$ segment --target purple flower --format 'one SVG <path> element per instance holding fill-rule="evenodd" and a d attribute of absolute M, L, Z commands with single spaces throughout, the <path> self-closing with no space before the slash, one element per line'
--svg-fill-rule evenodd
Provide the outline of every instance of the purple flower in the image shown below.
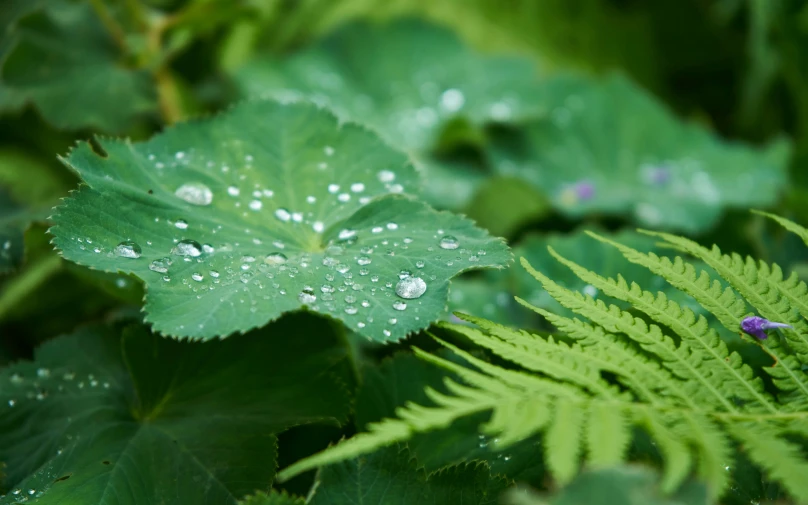
<path fill-rule="evenodd" d="M 766 340 L 768 337 L 764 330 L 779 328 L 792 328 L 792 326 L 784 323 L 772 322 L 764 318 L 757 316 L 751 316 L 743 319 L 741 323 L 741 328 L 744 332 L 761 340 Z"/>
<path fill-rule="evenodd" d="M 595 195 L 595 185 L 589 181 L 586 180 L 577 182 L 574 186 L 574 190 L 576 195 L 579 199 L 584 201 L 592 199 Z"/>

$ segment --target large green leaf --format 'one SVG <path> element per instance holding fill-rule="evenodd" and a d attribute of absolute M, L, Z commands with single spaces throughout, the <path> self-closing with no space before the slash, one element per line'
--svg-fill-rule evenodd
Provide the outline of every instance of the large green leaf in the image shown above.
<path fill-rule="evenodd" d="M 346 348 L 327 321 L 302 315 L 285 318 L 265 329 L 227 340 L 204 343 L 178 342 L 151 334 L 138 325 L 121 333 L 111 328 L 91 327 L 46 343 L 38 351 L 35 361 L 15 364 L 0 373 L 0 460 L 6 464 L 8 494 L 0 503 L 13 503 L 37 497 L 37 503 L 82 504 L 233 504 L 244 495 L 269 488 L 275 469 L 276 433 L 300 423 L 345 419 L 350 399 L 351 369 Z"/>
<path fill-rule="evenodd" d="M 148 75 L 145 71 L 128 68 L 123 60 L 124 56 L 109 35 L 88 2 L 74 2 L 63 0 L 49 0 L 45 8 L 20 20 L 9 37 L 13 39 L 2 66 L 3 85 L 16 97 L 9 106 L 23 98 L 35 104 L 47 121 L 59 128 L 76 128 L 91 127 L 110 132 L 125 131 L 134 119 L 156 108 L 156 102 Z"/>
<path fill-rule="evenodd" d="M 618 74 L 600 81 L 579 77 L 563 76 L 547 82 L 542 86 L 552 112 L 523 131 L 508 131 L 496 136 L 491 151 L 492 164 L 498 173 L 522 179 L 544 192 L 559 211 L 576 218 L 594 212 L 630 216 L 643 226 L 698 232 L 714 226 L 723 208 L 765 207 L 774 203 L 786 184 L 789 150 L 785 142 L 777 142 L 765 151 L 741 144 L 725 142 L 701 127 L 682 122 L 649 94 Z"/>
<path fill-rule="evenodd" d="M 468 201 L 480 179 L 479 175 L 469 169 L 431 158 L 428 152 L 437 147 L 448 127 L 466 137 L 476 138 L 481 127 L 488 123 L 511 123 L 535 116 L 542 111 L 535 84 L 536 70 L 529 60 L 509 57 L 477 55 L 468 48 L 448 29 L 419 20 L 406 18 L 383 24 L 360 22 L 350 23 L 314 46 L 282 60 L 268 56 L 250 62 L 236 74 L 244 94 L 285 99 L 305 97 L 332 108 L 340 117 L 357 121 L 372 127 L 391 145 L 411 155 L 427 172 L 427 196 L 432 203 L 447 208 L 459 208 Z"/>
<path fill-rule="evenodd" d="M 354 505 L 367 504 L 404 505 L 419 504 L 494 505 L 509 482 L 504 479 L 491 475 L 485 465 L 473 464 L 451 467 L 429 476 L 418 465 L 406 449 L 393 446 L 362 457 L 328 466 L 319 471 L 314 496 L 308 501 L 312 505 Z"/>
<path fill-rule="evenodd" d="M 509 492 L 504 502 L 510 505 L 608 505 L 616 504 L 627 505 L 708 505 L 709 500 L 706 486 L 695 482 L 689 481 L 672 496 L 664 494 L 659 487 L 659 476 L 651 469 L 639 467 L 618 467 L 584 472 L 550 499 L 546 499 L 526 490 L 516 489 Z"/>
<path fill-rule="evenodd" d="M 134 273 L 147 285 L 146 317 L 160 333 L 197 338 L 222 336 L 260 326 L 284 313 L 305 306 L 341 320 L 360 334 L 379 341 L 397 340 L 437 319 L 445 308 L 449 278 L 463 271 L 481 267 L 502 267 L 511 257 L 504 243 L 487 235 L 465 218 L 431 209 L 427 205 L 395 193 L 418 191 L 418 175 L 405 156 L 392 150 L 368 131 L 351 124 L 338 125 L 334 116 L 311 105 L 249 101 L 214 119 L 181 125 L 142 144 L 102 140 L 105 158 L 95 154 L 87 144 L 79 146 L 66 160 L 88 184 L 55 211 L 54 242 L 67 259 L 102 270 Z"/>

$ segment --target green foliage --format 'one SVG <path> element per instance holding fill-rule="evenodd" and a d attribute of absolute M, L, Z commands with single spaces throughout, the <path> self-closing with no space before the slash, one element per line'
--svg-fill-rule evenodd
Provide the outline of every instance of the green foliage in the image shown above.
<path fill-rule="evenodd" d="M 138 117 L 157 108 L 148 73 L 144 70 L 121 66 L 121 52 L 90 4 L 59 0 L 49 0 L 45 8 L 20 20 L 7 36 L 13 38 L 2 66 L 3 81 L 20 99 L 34 103 L 48 121 L 60 128 L 94 127 L 104 131 L 122 131 Z"/>
<path fill-rule="evenodd" d="M 808 402 L 808 234 L 806 6 L 798 0 L 540 0 L 4 0 L 0 9 L 0 503 L 183 505 L 187 504 L 500 503 L 707 505 L 808 502 L 806 406 Z M 778 323 L 762 341 L 740 329 L 751 315 Z M 512 269 L 510 246 L 524 261 Z M 636 222 L 652 230 L 627 231 Z"/>
<path fill-rule="evenodd" d="M 393 151 L 366 130 L 351 124 L 339 125 L 333 116 L 311 105 L 247 102 L 214 119 L 179 126 L 143 144 L 101 140 L 104 156 L 94 153 L 88 144 L 78 146 L 65 161 L 90 186 L 73 195 L 54 215 L 54 243 L 68 260 L 106 271 L 131 273 L 144 280 L 147 287 L 146 318 L 159 333 L 203 339 L 247 331 L 303 306 L 341 320 L 361 335 L 380 341 L 397 340 L 428 325 L 443 313 L 450 277 L 465 270 L 482 267 L 500 267 L 511 259 L 507 246 L 459 216 L 436 212 L 424 204 L 395 193 L 418 192 L 418 174 L 404 156 Z"/>
<path fill-rule="evenodd" d="M 567 215 L 577 217 L 589 213 L 626 214 L 644 226 L 699 232 L 713 226 L 723 208 L 771 205 L 786 183 L 786 170 L 789 154 L 788 143 L 778 141 L 765 150 L 724 142 L 700 127 L 682 123 L 654 98 L 621 76 L 613 75 L 599 81 L 578 77 L 561 77 L 548 81 L 542 88 L 549 114 L 520 132 L 508 132 L 494 140 L 491 150 L 494 170 L 498 173 L 520 178 L 546 193 L 556 209 Z"/>
<path fill-rule="evenodd" d="M 4 369 L 0 378 L 0 459 L 6 462 L 8 493 L 1 504 L 36 498 L 38 503 L 103 503 L 114 494 L 118 503 L 156 503 L 169 493 L 182 503 L 233 503 L 246 494 L 269 486 L 275 468 L 276 434 L 300 423 L 344 421 L 350 401 L 351 371 L 347 351 L 328 322 L 296 315 L 244 336 L 208 343 L 181 343 L 150 334 L 142 327 L 90 327 L 43 344 L 33 362 L 21 362 Z M 298 399 L 289 403 L 289 395 Z"/>
<path fill-rule="evenodd" d="M 556 496 L 546 501 L 535 493 L 528 490 L 516 489 L 509 492 L 506 502 L 511 505 L 609 505 L 617 503 L 625 505 L 677 505 L 688 504 L 697 505 L 710 503 L 705 488 L 698 484 L 688 483 L 672 497 L 659 489 L 658 476 L 648 469 L 633 467 L 614 468 L 588 471 L 581 474 Z"/>
<path fill-rule="evenodd" d="M 462 505 L 474 505 L 495 504 L 499 495 L 508 484 L 504 479 L 491 477 L 485 465 L 472 463 L 459 467 L 454 467 L 428 475 L 423 470 L 419 470 L 416 463 L 405 448 L 392 447 L 320 470 L 314 494 L 308 502 L 314 505 L 357 505 L 365 503 L 383 503 L 391 505 L 421 503 L 437 505 L 451 503 Z"/>
<path fill-rule="evenodd" d="M 427 407 L 412 402 L 396 411 L 396 416 L 368 426 L 369 431 L 283 470 L 280 478 L 286 478 L 308 468 L 343 460 L 410 437 L 417 433 L 441 429 L 460 418 L 491 411 L 490 419 L 480 426 L 481 433 L 498 437 L 497 446 L 505 449 L 535 433 L 545 432 L 544 454 L 549 468 L 559 482 L 571 481 L 583 460 L 591 467 L 608 467 L 624 460 L 636 426 L 653 438 L 665 462 L 661 488 L 671 492 L 692 472 L 708 484 L 714 497 L 725 491 L 736 450 L 740 450 L 798 500 L 808 499 L 808 490 L 801 476 L 808 467 L 794 438 L 804 436 L 805 405 L 808 394 L 803 367 L 806 330 L 803 321 L 806 287 L 793 276 L 784 281 L 779 267 L 704 248 L 691 241 L 668 234 L 653 233 L 675 247 L 705 262 L 731 286 L 726 288 L 679 257 L 661 257 L 594 235 L 617 248 L 630 261 L 642 265 L 694 298 L 730 330 L 738 331 L 749 304 L 756 312 L 773 321 L 790 323 L 794 329 L 784 329 L 782 342 L 774 335 L 759 345 L 776 360 L 763 370 L 773 378 L 775 391 L 767 391 L 762 376 L 727 347 L 707 321 L 659 292 L 655 295 L 621 277 L 605 278 L 550 250 L 550 254 L 575 274 L 607 295 L 631 304 L 635 314 L 567 289 L 522 260 L 523 265 L 555 300 L 584 319 L 563 317 L 520 300 L 563 332 L 563 337 L 545 337 L 511 329 L 473 316 L 460 316 L 480 329 L 449 324 L 451 329 L 518 368 L 502 367 L 483 360 L 446 341 L 438 340 L 474 367 L 468 368 L 416 348 L 416 354 L 453 372 L 458 378 L 445 380 L 446 393 L 427 388 Z M 613 375 L 617 383 L 605 379 Z"/>

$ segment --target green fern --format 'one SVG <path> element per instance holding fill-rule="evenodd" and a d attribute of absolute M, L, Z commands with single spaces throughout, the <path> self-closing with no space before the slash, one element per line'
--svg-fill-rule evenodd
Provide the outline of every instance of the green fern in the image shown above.
<path fill-rule="evenodd" d="M 278 476 L 284 480 L 309 469 L 356 456 L 411 437 L 415 433 L 445 428 L 459 418 L 481 412 L 492 412 L 480 431 L 496 437 L 496 448 L 500 450 L 539 432 L 544 433 L 545 462 L 559 483 L 569 482 L 583 465 L 608 468 L 625 460 L 635 427 L 644 430 L 654 440 L 664 460 L 663 489 L 671 491 L 692 473 L 700 477 L 718 497 L 730 484 L 727 469 L 739 451 L 799 501 L 808 501 L 808 464 L 801 443 L 808 435 L 808 377 L 803 369 L 808 355 L 808 287 L 794 275 L 785 280 L 780 267 L 703 247 L 692 241 L 666 233 L 646 232 L 710 266 L 730 287 L 679 257 L 669 258 L 641 252 L 592 233 L 593 238 L 616 247 L 629 261 L 644 266 L 690 296 L 731 332 L 740 332 L 741 321 L 752 314 L 793 326 L 764 341 L 745 336 L 773 357 L 773 365 L 762 369 L 773 378 L 770 385 L 735 352 L 731 352 L 707 319 L 668 299 L 663 293 L 653 294 L 622 278 L 605 278 L 551 251 L 552 256 L 605 295 L 632 304 L 631 312 L 564 288 L 522 260 L 522 264 L 554 299 L 582 319 L 558 316 L 518 298 L 519 303 L 537 312 L 564 334 L 562 338 L 535 335 L 462 314 L 456 314 L 477 327 L 443 324 L 513 365 L 512 369 L 494 365 L 440 339 L 435 339 L 469 363 L 465 367 L 415 348 L 415 354 L 452 372 L 459 380 L 445 379 L 448 393 L 426 390 L 433 407 L 410 403 L 397 409 L 397 417 L 367 426 L 369 431 L 284 469 Z M 769 216 L 807 240 L 808 230 L 776 216 Z"/>

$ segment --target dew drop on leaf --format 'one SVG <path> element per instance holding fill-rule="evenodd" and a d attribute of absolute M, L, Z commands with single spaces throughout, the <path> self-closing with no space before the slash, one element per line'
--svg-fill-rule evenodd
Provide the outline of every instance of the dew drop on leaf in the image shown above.
<path fill-rule="evenodd" d="M 288 259 L 286 255 L 282 253 L 278 252 L 270 252 L 264 259 L 264 263 L 271 265 L 277 265 L 285 263 Z"/>
<path fill-rule="evenodd" d="M 283 222 L 288 222 L 291 218 L 291 213 L 287 210 L 283 208 L 280 208 L 276 210 L 274 214 L 276 218 Z"/>
<path fill-rule="evenodd" d="M 447 250 L 453 250 L 459 248 L 459 242 L 457 238 L 451 235 L 446 235 L 441 238 L 439 244 L 440 248 Z"/>
<path fill-rule="evenodd" d="M 171 252 L 176 255 L 180 256 L 199 257 L 202 253 L 202 247 L 197 241 L 186 239 L 181 241 L 173 248 Z"/>
<path fill-rule="evenodd" d="M 203 275 L 197 272 L 196 272 L 192 274 L 191 277 L 194 281 L 200 282 L 204 279 Z"/>
<path fill-rule="evenodd" d="M 306 304 L 310 304 L 315 302 L 317 298 L 312 288 L 307 286 L 299 293 L 298 298 L 300 302 Z"/>
<path fill-rule="evenodd" d="M 357 260 L 357 264 L 361 266 L 369 265 L 372 261 L 370 257 L 364 256 L 360 256 Z"/>
<path fill-rule="evenodd" d="M 427 288 L 427 285 L 424 280 L 419 277 L 412 277 L 408 276 L 400 280 L 397 284 L 395 290 L 396 294 L 401 297 L 407 299 L 415 299 L 421 297 L 425 292 Z"/>
<path fill-rule="evenodd" d="M 166 258 L 157 259 L 153 261 L 149 264 L 149 269 L 156 272 L 161 273 L 166 273 L 168 270 L 168 268 L 172 263 L 170 259 L 166 257 Z"/>
<path fill-rule="evenodd" d="M 213 198 L 213 194 L 210 188 L 202 183 L 193 182 L 181 185 L 175 192 L 175 195 L 179 198 L 193 205 L 204 206 L 211 205 Z"/>
<path fill-rule="evenodd" d="M 407 306 L 406 302 L 405 302 L 398 300 L 400 301 L 395 301 L 392 306 L 395 310 L 402 311 L 406 310 Z"/>
<path fill-rule="evenodd" d="M 384 183 L 388 182 L 392 182 L 395 178 L 395 173 L 389 170 L 383 170 L 378 173 L 378 177 L 379 181 Z"/>
<path fill-rule="evenodd" d="M 123 241 L 116 246 L 114 250 L 115 254 L 121 257 L 133 259 L 138 259 L 141 255 L 141 247 L 136 243 L 132 241 Z"/>
<path fill-rule="evenodd" d="M 182 219 L 178 219 L 174 224 L 175 227 L 179 229 L 183 230 L 187 229 L 189 225 L 188 225 L 187 221 L 186 221 Z"/>

